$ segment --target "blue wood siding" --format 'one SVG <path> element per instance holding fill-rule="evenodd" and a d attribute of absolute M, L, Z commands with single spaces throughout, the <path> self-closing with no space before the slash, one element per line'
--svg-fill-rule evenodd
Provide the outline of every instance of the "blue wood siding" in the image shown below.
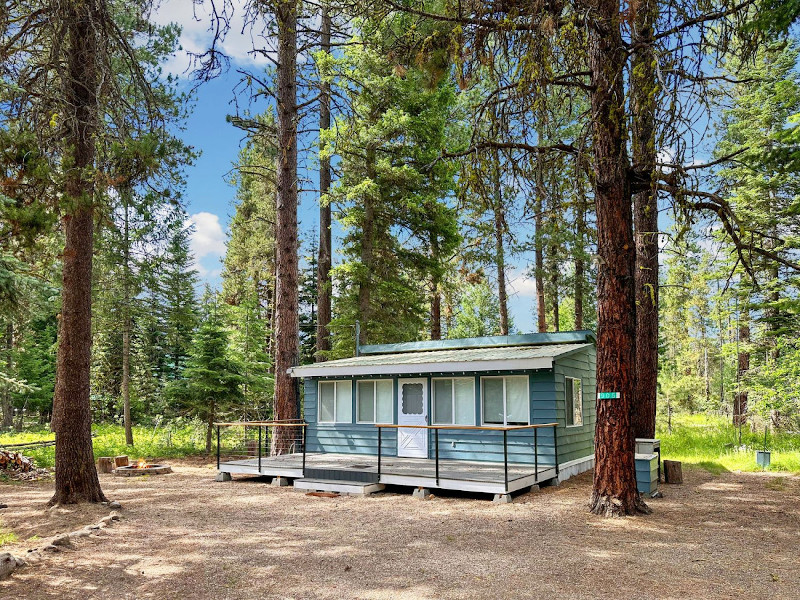
<path fill-rule="evenodd" d="M 304 418 L 308 424 L 307 431 L 307 452 L 367 454 L 377 456 L 377 429 L 371 424 L 355 424 L 356 414 L 356 389 L 355 380 L 352 386 L 352 407 L 353 423 L 318 423 L 317 419 L 318 401 L 318 379 L 306 378 L 304 382 Z M 382 453 L 386 456 L 396 456 L 397 443 L 396 429 L 384 429 L 382 435 Z M 394 422 L 396 423 L 397 418 L 395 401 Z M 397 391 L 395 379 L 394 392 L 395 399 Z"/>
<path fill-rule="evenodd" d="M 594 454 L 594 435 L 596 416 L 596 350 L 594 346 L 590 347 L 556 359 L 554 366 L 554 381 L 556 397 L 556 420 L 561 426 L 558 431 L 559 464 Z M 565 377 L 581 378 L 582 383 L 583 411 L 583 425 L 566 427 Z"/>
<path fill-rule="evenodd" d="M 482 416 L 481 387 L 481 376 L 513 375 L 528 375 L 531 424 L 558 422 L 558 460 L 562 463 L 592 454 L 595 416 L 595 393 L 594 376 L 595 352 L 593 346 L 556 360 L 553 370 L 502 373 L 486 372 L 459 374 L 431 374 L 409 378 L 428 378 L 428 416 L 432 417 L 431 378 L 473 376 L 475 388 L 475 424 L 480 425 Z M 373 424 L 356 424 L 356 381 L 375 377 L 352 378 L 352 404 L 353 423 L 317 423 L 317 395 L 319 379 L 307 378 L 304 382 L 304 417 L 309 425 L 307 431 L 307 448 L 309 452 L 350 453 L 376 456 L 377 452 L 377 429 Z M 438 430 L 439 458 L 503 462 L 503 432 L 479 430 Z M 580 377 L 582 381 L 584 408 L 584 426 L 565 428 L 564 376 Z M 530 464 L 534 463 L 533 430 L 508 431 L 508 462 Z M 540 465 L 554 465 L 553 429 L 538 429 L 538 459 Z M 382 455 L 397 456 L 397 429 L 382 429 Z M 393 423 L 397 423 L 397 401 L 398 377 L 393 377 Z M 429 457 L 434 458 L 436 435 L 433 430 L 428 430 Z"/>

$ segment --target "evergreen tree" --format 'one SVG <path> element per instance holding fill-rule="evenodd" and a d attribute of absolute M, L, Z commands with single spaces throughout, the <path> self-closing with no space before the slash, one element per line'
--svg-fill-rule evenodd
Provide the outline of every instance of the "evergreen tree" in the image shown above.
<path fill-rule="evenodd" d="M 189 234 L 190 230 L 185 221 L 176 220 L 169 236 L 160 273 L 160 284 L 159 293 L 163 310 L 164 377 L 168 381 L 180 378 L 189 357 L 193 343 L 193 334 L 198 322 L 196 298 L 197 272 L 193 266 L 194 260 L 189 248 Z"/>
<path fill-rule="evenodd" d="M 455 324 L 448 332 L 448 339 L 501 335 L 501 328 L 499 306 L 498 300 L 487 282 L 484 281 L 480 283 L 468 285 L 462 295 L 460 304 L 455 315 Z M 513 322 L 509 322 L 509 331 L 513 331 Z"/>
<path fill-rule="evenodd" d="M 231 356 L 228 337 L 215 299 L 206 305 L 206 314 L 193 339 L 189 356 L 185 366 L 182 370 L 182 377 L 169 383 L 166 390 L 167 397 L 186 413 L 198 418 L 206 424 L 206 452 L 211 453 L 213 422 L 221 415 L 241 407 L 241 403 L 244 398 L 241 387 L 244 380 L 241 374 L 241 365 Z"/>
<path fill-rule="evenodd" d="M 362 22 L 360 35 L 347 48 L 341 59 L 327 58 L 334 63 L 329 69 L 352 83 L 347 93 L 351 110 L 350 117 L 339 117 L 331 131 L 323 133 L 328 145 L 323 155 L 340 155 L 340 178 L 329 194 L 345 231 L 343 246 L 344 261 L 333 272 L 337 295 L 330 329 L 334 336 L 333 356 L 352 355 L 354 321 L 360 321 L 360 343 L 412 340 L 420 337 L 432 307 L 441 292 L 442 266 L 459 243 L 454 209 L 445 202 L 453 187 L 453 168 L 445 162 L 436 160 L 445 142 L 455 92 L 451 83 L 429 69 L 421 70 L 413 57 L 404 57 L 402 45 L 419 43 L 405 15 L 399 14 L 378 23 Z M 439 316 L 433 316 L 430 330 L 439 330 Z M 394 49 L 395 61 L 387 56 Z"/>

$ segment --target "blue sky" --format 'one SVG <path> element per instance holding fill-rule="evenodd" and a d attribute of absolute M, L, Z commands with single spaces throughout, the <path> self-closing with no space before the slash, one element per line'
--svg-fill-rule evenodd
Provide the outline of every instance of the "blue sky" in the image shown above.
<path fill-rule="evenodd" d="M 240 79 L 236 67 L 261 68 L 266 66 L 266 60 L 254 58 L 250 53 L 252 42 L 249 35 L 239 33 L 243 30 L 240 12 L 234 12 L 230 32 L 221 48 L 232 58 L 231 69 L 214 81 L 199 86 L 182 138 L 202 153 L 195 164 L 187 169 L 186 207 L 194 226 L 192 248 L 203 283 L 218 285 L 235 192 L 227 181 L 243 141 L 243 132 L 226 122 L 226 116 L 235 112 L 233 90 Z M 164 0 L 153 18 L 159 23 L 178 22 L 183 28 L 181 43 L 184 49 L 164 65 L 164 69 L 187 80 L 188 52 L 202 52 L 207 46 L 209 39 L 207 15 L 202 13 L 202 8 L 193 7 L 192 0 Z M 524 275 L 524 268 L 511 264 L 509 271 L 509 310 L 516 329 L 523 332 L 534 331 L 532 311 L 536 289 L 533 280 Z M 318 209 L 313 196 L 302 197 L 299 215 L 302 235 L 318 228 Z M 265 103 L 251 107 L 255 113 L 267 109 Z M 235 7 L 241 2 L 234 0 Z"/>

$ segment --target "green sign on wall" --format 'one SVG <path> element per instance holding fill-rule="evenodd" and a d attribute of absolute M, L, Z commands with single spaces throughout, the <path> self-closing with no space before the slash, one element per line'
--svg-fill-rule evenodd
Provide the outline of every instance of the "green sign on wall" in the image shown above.
<path fill-rule="evenodd" d="M 620 393 L 618 392 L 599 392 L 598 395 L 598 399 L 619 399 L 620 397 Z"/>

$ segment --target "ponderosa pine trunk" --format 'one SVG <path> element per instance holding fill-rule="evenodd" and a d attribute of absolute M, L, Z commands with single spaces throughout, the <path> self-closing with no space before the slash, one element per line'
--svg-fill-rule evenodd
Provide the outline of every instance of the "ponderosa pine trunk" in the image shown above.
<path fill-rule="evenodd" d="M 543 176 L 543 157 L 538 155 L 536 169 L 534 217 L 535 223 L 534 243 L 535 279 L 537 310 L 537 324 L 539 332 L 547 332 L 546 306 L 544 288 L 544 256 L 543 247 L 544 243 L 543 228 L 543 214 L 545 191 Z"/>
<path fill-rule="evenodd" d="M 291 420 L 299 418 L 300 414 L 296 381 L 287 373 L 288 369 L 299 364 L 299 331 L 298 224 L 297 220 L 298 198 L 297 165 L 297 118 L 298 114 L 296 80 L 297 44 L 297 3 L 289 0 L 276 0 L 275 15 L 278 31 L 278 65 L 276 71 L 277 129 L 278 144 L 276 189 L 276 222 L 275 227 L 276 247 L 275 342 L 275 420 Z M 274 452 L 285 453 L 291 448 L 291 428 L 278 427 L 275 432 Z"/>
<path fill-rule="evenodd" d="M 6 383 L 3 390 L 2 401 L 2 427 L 10 429 L 14 424 L 14 417 L 11 399 L 11 385 Z M 13 322 L 9 319 L 6 324 L 5 339 L 5 350 L 6 372 L 10 375 L 13 371 L 13 330 Z"/>
<path fill-rule="evenodd" d="M 584 250 L 586 246 L 586 201 L 581 170 L 580 155 L 576 167 L 576 204 L 575 208 L 576 218 L 576 241 L 574 251 L 574 261 L 575 275 L 573 292 L 574 300 L 574 318 L 576 330 L 582 330 L 584 326 L 584 305 L 583 305 L 585 277 Z"/>
<path fill-rule="evenodd" d="M 90 387 L 91 330 L 94 177 L 93 172 L 99 116 L 98 92 L 99 74 L 98 60 L 100 35 L 108 15 L 103 14 L 104 4 L 88 0 L 60 3 L 57 14 L 65 28 L 64 44 L 65 54 L 64 108 L 67 133 L 64 141 L 67 170 L 65 174 L 65 209 L 63 219 L 65 244 L 62 256 L 62 305 L 59 324 L 56 385 L 54 397 L 53 424 L 55 435 L 55 492 L 50 505 L 105 501 L 94 463 L 91 428 Z"/>
<path fill-rule="evenodd" d="M 317 282 L 318 308 L 317 350 L 316 359 L 318 363 L 326 359 L 322 353 L 331 350 L 329 326 L 332 315 L 332 284 L 330 277 L 332 262 L 331 205 L 321 199 L 329 193 L 331 182 L 331 166 L 329 158 L 323 156 L 320 160 L 319 176 L 320 196 L 320 223 Z M 329 129 L 331 122 L 330 99 L 330 86 L 326 81 L 320 84 L 319 115 L 319 130 Z M 327 3 L 323 2 L 321 20 L 321 38 L 320 47 L 323 52 L 330 53 L 331 26 L 332 25 Z"/>
<path fill-rule="evenodd" d="M 746 375 L 750 367 L 750 317 L 749 308 L 745 306 L 740 317 L 740 321 L 738 335 L 738 341 L 739 347 L 737 357 L 737 378 L 736 391 L 734 395 L 733 418 L 733 424 L 736 428 L 747 424 L 748 409 L 748 394 L 747 387 L 743 385 L 742 380 Z"/>
<path fill-rule="evenodd" d="M 658 15 L 658 3 L 654 0 L 639 0 L 635 13 L 635 34 L 637 46 L 634 52 L 631 75 L 633 171 L 650 184 L 647 189 L 634 194 L 634 218 L 636 253 L 635 281 L 636 285 L 636 380 L 632 418 L 635 438 L 655 438 L 658 360 L 659 296 L 658 217 L 657 194 L 655 187 L 656 149 L 656 102 L 658 91 L 658 82 L 655 70 L 656 60 L 652 45 L 654 25 Z"/>
<path fill-rule="evenodd" d="M 438 267 L 440 259 L 439 245 L 437 236 L 435 232 L 431 231 L 430 236 L 431 255 L 433 266 L 433 271 L 431 281 L 430 335 L 432 340 L 440 340 L 442 335 L 441 318 L 441 295 L 440 288 L 441 282 Z"/>
<path fill-rule="evenodd" d="M 497 273 L 500 326 L 500 335 L 508 335 L 509 328 L 508 301 L 505 268 L 505 247 L 504 243 L 505 225 L 505 211 L 500 172 L 500 160 L 499 153 L 495 148 L 493 156 L 493 188 L 494 197 L 493 201 L 495 248 L 495 261 Z"/>
<path fill-rule="evenodd" d="M 367 342 L 367 332 L 371 317 L 371 297 L 372 275 L 375 259 L 374 253 L 375 227 L 375 203 L 370 191 L 363 196 L 363 205 L 364 215 L 362 225 L 362 234 L 360 258 L 362 271 L 360 278 L 358 297 L 358 311 L 360 326 L 358 344 L 364 346 Z M 366 151 L 365 167 L 367 175 L 372 181 L 376 181 L 376 150 L 370 146 Z"/>
<path fill-rule="evenodd" d="M 549 256 L 549 298 L 552 314 L 552 330 L 556 332 L 560 331 L 560 273 L 558 237 L 557 235 L 558 221 L 561 217 L 560 202 L 556 191 L 557 187 L 555 183 L 551 179 L 551 190 L 549 196 L 550 203 L 548 209 L 549 219 L 551 226 L 548 252 Z M 555 175 L 555 171 L 551 171 L 551 174 Z"/>
<path fill-rule="evenodd" d="M 598 273 L 597 393 L 618 392 L 619 398 L 596 399 L 595 464 L 590 508 L 593 513 L 606 516 L 621 516 L 649 510 L 639 496 L 636 486 L 634 459 L 634 439 L 631 420 L 635 372 L 635 288 L 634 283 L 635 255 L 630 188 L 627 177 L 627 160 L 624 131 L 625 115 L 624 73 L 626 53 L 621 34 L 621 12 L 618 0 L 595 0 L 586 3 L 589 39 L 588 56 L 591 75 L 591 100 L 599 267 Z"/>
<path fill-rule="evenodd" d="M 123 319 L 122 376 L 121 387 L 123 403 L 123 415 L 126 444 L 130 446 L 134 445 L 132 429 L 130 398 L 130 354 L 131 320 L 131 296 L 130 287 L 131 283 L 130 252 L 129 193 L 130 189 L 126 189 L 121 192 L 124 206 L 123 241 Z"/>

